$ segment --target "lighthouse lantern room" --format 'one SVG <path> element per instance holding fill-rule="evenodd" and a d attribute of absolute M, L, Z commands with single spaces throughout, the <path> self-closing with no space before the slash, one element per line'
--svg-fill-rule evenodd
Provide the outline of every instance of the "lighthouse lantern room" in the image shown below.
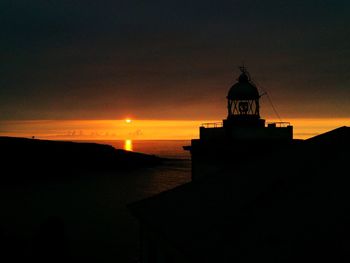
<path fill-rule="evenodd" d="M 250 77 L 249 73 L 244 66 L 240 68 L 241 74 L 237 80 L 238 82 L 233 85 L 230 89 L 227 96 L 227 104 L 228 114 L 227 118 L 224 122 L 224 126 L 230 125 L 243 126 L 259 127 L 263 127 L 265 124 L 264 120 L 260 119 L 260 106 L 259 101 L 261 96 L 256 86 L 252 81 Z"/>

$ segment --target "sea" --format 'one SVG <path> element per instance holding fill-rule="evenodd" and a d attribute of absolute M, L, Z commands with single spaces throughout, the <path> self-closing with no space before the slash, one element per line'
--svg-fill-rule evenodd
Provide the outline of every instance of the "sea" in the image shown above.
<path fill-rule="evenodd" d="M 107 144 L 113 146 L 114 148 L 134 151 L 154 155 L 165 158 L 182 159 L 190 159 L 190 155 L 189 151 L 184 151 L 183 147 L 191 144 L 191 140 L 132 140 L 128 139 L 126 140 L 111 140 L 85 141 L 87 142 L 91 142 L 103 144 Z"/>
<path fill-rule="evenodd" d="M 126 141 L 91 141 L 91 142 L 111 145 L 116 148 L 156 155 L 167 159 L 164 163 L 155 167 L 145 168 L 115 173 L 102 173 L 98 175 L 74 178 L 66 180 L 34 182 L 30 184 L 22 184 L 0 185 L 0 205 L 1 209 L 0 226 L 0 247 L 3 242 L 15 245 L 14 259 L 19 252 L 24 257 L 31 258 L 34 252 L 43 249 L 36 242 L 45 222 L 52 217 L 58 218 L 62 222 L 64 234 L 64 245 L 69 248 L 69 259 L 79 262 L 137 262 L 139 253 L 139 223 L 129 212 L 127 205 L 176 187 L 190 181 L 191 164 L 189 152 L 183 150 L 183 146 L 189 145 L 190 141 L 181 140 L 153 141 Z"/>

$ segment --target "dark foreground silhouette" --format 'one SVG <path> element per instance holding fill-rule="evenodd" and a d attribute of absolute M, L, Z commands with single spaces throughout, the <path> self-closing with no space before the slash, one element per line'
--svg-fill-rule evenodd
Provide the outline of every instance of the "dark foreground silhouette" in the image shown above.
<path fill-rule="evenodd" d="M 207 153 L 204 146 L 200 153 L 202 158 L 208 162 L 215 163 L 220 171 L 158 195 L 130 205 L 131 212 L 139 219 L 141 227 L 141 245 L 140 250 L 141 262 L 154 262 L 158 258 L 169 259 L 173 262 L 320 262 L 325 260 L 329 262 L 350 262 L 350 174 L 349 169 L 350 127 L 342 127 L 304 141 L 295 140 L 278 147 L 272 142 L 259 143 L 223 144 L 210 147 Z"/>
<path fill-rule="evenodd" d="M 55 216 L 49 216 L 45 221 L 41 223 L 37 234 L 32 245 L 32 257 L 33 261 L 40 262 L 63 262 L 72 260 L 72 256 L 70 252 L 70 248 L 68 239 L 65 235 L 65 224 L 62 218 Z"/>
<path fill-rule="evenodd" d="M 127 262 L 125 258 L 130 255 L 135 247 L 134 234 L 136 226 L 125 210 L 126 200 L 138 200 L 133 187 L 137 186 L 138 181 L 147 185 L 147 180 L 139 177 L 148 177 L 148 168 L 161 164 L 164 160 L 155 156 L 115 149 L 111 146 L 91 143 L 81 143 L 5 137 L 0 137 L 1 170 L 0 175 L 0 262 L 106 262 L 108 258 Z"/>

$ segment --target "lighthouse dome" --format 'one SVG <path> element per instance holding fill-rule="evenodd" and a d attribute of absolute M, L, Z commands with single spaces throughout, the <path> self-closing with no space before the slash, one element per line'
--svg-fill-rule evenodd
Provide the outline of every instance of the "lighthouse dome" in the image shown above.
<path fill-rule="evenodd" d="M 239 75 L 238 82 L 233 85 L 230 89 L 228 94 L 227 99 L 232 100 L 254 100 L 259 99 L 260 96 L 257 87 L 251 82 L 249 77 L 245 71 L 244 70 L 240 76 Z"/>

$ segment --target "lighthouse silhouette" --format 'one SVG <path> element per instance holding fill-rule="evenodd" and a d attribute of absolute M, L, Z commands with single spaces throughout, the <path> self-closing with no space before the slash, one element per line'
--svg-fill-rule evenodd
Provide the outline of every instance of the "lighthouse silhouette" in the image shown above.
<path fill-rule="evenodd" d="M 227 126 L 230 123 L 234 125 L 239 125 L 257 127 L 264 127 L 264 121 L 260 117 L 260 106 L 259 101 L 261 97 L 255 84 L 252 82 L 249 74 L 245 67 L 240 67 L 241 74 L 237 80 L 239 81 L 233 85 L 230 89 L 227 96 L 227 102 L 228 114 L 226 122 Z"/>
<path fill-rule="evenodd" d="M 241 67 L 241 73 L 237 81 L 229 90 L 227 97 L 227 117 L 222 122 L 203 124 L 200 128 L 200 138 L 191 141 L 191 145 L 183 148 L 191 151 L 192 161 L 192 181 L 183 185 L 130 205 L 129 210 L 138 219 L 140 226 L 140 262 L 165 262 L 169 259 L 174 262 L 254 262 L 258 261 L 279 262 L 313 262 L 325 260 L 332 262 L 349 262 L 350 227 L 349 223 L 350 199 L 348 166 L 350 142 L 350 127 L 341 127 L 305 140 L 293 139 L 293 127 L 288 123 L 267 123 L 260 116 L 260 101 L 261 95 L 246 69 Z"/>
<path fill-rule="evenodd" d="M 190 150 L 192 162 L 192 181 L 211 174 L 223 173 L 224 170 L 231 167 L 239 168 L 246 163 L 252 164 L 262 153 L 262 149 L 267 153 L 277 147 L 282 147 L 286 144 L 290 144 L 293 140 L 293 126 L 288 122 L 279 122 L 267 123 L 260 115 L 260 101 L 261 95 L 245 66 L 239 67 L 241 73 L 235 82 L 228 91 L 227 100 L 227 118 L 221 122 L 209 123 L 203 123 L 200 128 L 200 138 L 191 140 L 191 146 L 184 147 L 185 150 Z"/>

